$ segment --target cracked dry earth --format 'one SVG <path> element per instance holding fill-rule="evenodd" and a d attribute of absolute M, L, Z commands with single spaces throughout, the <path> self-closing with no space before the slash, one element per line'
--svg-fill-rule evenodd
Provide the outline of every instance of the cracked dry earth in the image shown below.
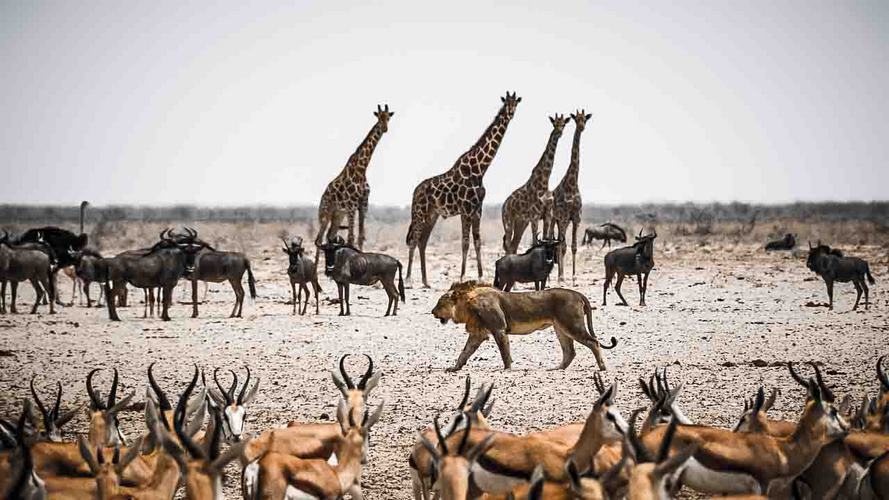
<path fill-rule="evenodd" d="M 552 330 L 512 338 L 513 370 L 503 371 L 494 342 L 484 344 L 461 373 L 446 373 L 465 341 L 461 326 L 441 326 L 429 313 L 438 297 L 459 274 L 459 241 L 438 242 L 429 247 L 431 289 L 410 288 L 397 316 L 384 318 L 385 294 L 381 288 L 353 287 L 352 318 L 337 317 L 336 285 L 322 277 L 323 299 L 321 315 L 291 316 L 285 257 L 273 229 L 256 225 L 238 243 L 217 244 L 223 248 L 239 247 L 251 256 L 260 298 L 245 303 L 243 319 L 227 319 L 233 295 L 227 285 L 213 285 L 199 319 L 190 319 L 190 306 L 174 304 L 171 322 L 143 318 L 137 292 L 130 308 L 121 309 L 122 323 L 112 324 L 103 308 L 68 307 L 55 314 L 0 316 L 0 415 L 16 414 L 32 374 L 46 391 L 60 379 L 65 389 L 63 408 L 87 404 L 84 377 L 92 367 L 119 367 L 125 390 L 143 398 L 148 364 L 157 360 L 156 373 L 163 388 L 177 397 L 195 363 L 209 371 L 216 367 L 242 370 L 247 363 L 263 385 L 248 412 L 248 430 L 255 432 L 293 420 L 315 421 L 332 419 L 338 395 L 328 373 L 343 353 L 369 353 L 384 375 L 370 402 L 386 401 L 384 416 L 372 432 L 369 460 L 362 483 L 368 498 L 411 498 L 407 455 L 418 431 L 428 425 L 436 413 L 453 407 L 460 398 L 464 375 L 471 374 L 473 382 L 494 381 L 496 403 L 490 419 L 494 427 L 519 434 L 583 419 L 597 396 L 591 377 L 596 370 L 593 354 L 578 345 L 578 356 L 566 371 L 549 371 L 560 361 L 560 350 Z M 635 281 L 626 281 L 622 290 L 632 306 L 618 308 L 615 292 L 609 291 L 609 306 L 601 307 L 604 251 L 584 247 L 579 253 L 576 289 L 586 294 L 597 307 L 592 320 L 599 338 L 618 337 L 618 347 L 605 353 L 608 369 L 605 378 L 620 381 L 617 403 L 625 417 L 645 402 L 636 380 L 667 364 L 673 381 L 685 383 L 680 402 L 686 414 L 698 423 L 732 426 L 744 402 L 761 385 L 783 390 L 771 414 L 787 419 L 798 415 L 804 396 L 787 374 L 784 362 L 823 361 L 829 383 L 855 400 L 876 389 L 874 366 L 878 355 L 889 353 L 884 340 L 889 332 L 889 296 L 885 292 L 885 250 L 876 246 L 844 247 L 849 253 L 869 259 L 878 284 L 872 288 L 870 310 L 851 311 L 855 292 L 850 283 L 837 286 L 835 311 L 817 305 L 826 302 L 825 284 L 806 269 L 802 254 L 764 253 L 758 243 L 702 245 L 698 240 L 660 236 L 656 243 L 656 267 L 650 279 L 647 307 L 639 307 Z M 143 419 L 139 412 L 125 412 L 120 419 L 131 437 L 141 432 Z M 493 239 L 485 242 L 483 260 L 489 277 L 500 248 Z M 368 249 L 385 250 L 407 263 L 406 249 L 393 238 L 390 245 L 368 245 Z M 233 465 L 225 483 L 228 498 L 239 498 L 239 474 Z M 68 425 L 67 440 L 86 430 L 86 411 Z M 206 230 L 212 243 L 236 230 L 217 223 Z M 350 361 L 350 371 L 357 377 L 365 363 L 357 356 Z M 67 302 L 71 284 L 62 276 L 59 286 Z M 107 392 L 108 372 L 99 375 L 99 386 Z M 32 299 L 27 284 L 20 305 Z M 177 301 L 184 300 L 182 286 L 175 291 Z M 116 249 L 138 246 L 118 242 Z"/>

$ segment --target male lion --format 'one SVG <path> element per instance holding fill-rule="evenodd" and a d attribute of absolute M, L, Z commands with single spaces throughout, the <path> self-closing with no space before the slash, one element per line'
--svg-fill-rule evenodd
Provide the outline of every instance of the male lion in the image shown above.
<path fill-rule="evenodd" d="M 451 320 L 458 324 L 464 323 L 469 336 L 454 366 L 447 371 L 458 371 L 464 366 L 468 359 L 491 333 L 497 343 L 505 369 L 509 369 L 512 363 L 508 334 L 522 335 L 554 326 L 564 356 L 558 370 L 567 368 L 575 356 L 574 340 L 592 349 L 600 370 L 607 370 L 599 348 L 612 349 L 618 342 L 612 337 L 610 346 L 601 345 L 594 335 L 591 316 L 592 308 L 587 298 L 578 292 L 560 288 L 524 293 L 503 292 L 489 286 L 470 281 L 455 284 L 441 297 L 431 313 L 444 324 Z"/>

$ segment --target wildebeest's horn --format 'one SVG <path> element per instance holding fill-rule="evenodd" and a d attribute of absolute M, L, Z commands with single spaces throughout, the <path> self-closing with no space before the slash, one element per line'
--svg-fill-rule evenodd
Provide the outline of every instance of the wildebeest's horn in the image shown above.
<path fill-rule="evenodd" d="M 364 354 L 368 361 L 368 366 L 366 372 L 362 376 L 358 384 L 357 388 L 363 391 L 365 388 L 368 381 L 373 373 L 373 360 L 368 354 Z"/>
<path fill-rule="evenodd" d="M 348 389 L 355 389 L 354 383 L 346 371 L 344 363 L 349 354 L 344 354 L 341 358 L 339 362 L 339 366 L 340 372 L 346 385 Z"/>
<path fill-rule="evenodd" d="M 92 379 L 96 372 L 100 371 L 100 368 L 95 368 L 88 373 L 86 380 L 86 386 L 88 394 L 93 405 L 97 410 L 102 410 L 106 409 L 105 405 L 101 400 L 99 396 L 96 392 L 92 384 Z"/>
<path fill-rule="evenodd" d="M 882 366 L 883 361 L 886 356 L 884 355 L 878 359 L 877 364 L 877 372 L 878 378 L 884 391 L 889 391 L 889 379 L 883 369 Z"/>

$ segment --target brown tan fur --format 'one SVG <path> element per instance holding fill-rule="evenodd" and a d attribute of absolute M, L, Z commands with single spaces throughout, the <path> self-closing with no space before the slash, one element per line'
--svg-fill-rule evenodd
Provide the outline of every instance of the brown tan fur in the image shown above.
<path fill-rule="evenodd" d="M 118 460 L 118 452 L 114 452 L 114 459 L 109 459 L 100 448 L 94 456 L 85 440 L 81 439 L 80 449 L 92 473 L 95 477 L 96 491 L 96 496 L 99 500 L 114 499 L 147 500 L 167 500 L 171 498 L 176 490 L 179 482 L 179 468 L 174 459 L 166 454 L 161 457 L 151 479 L 147 484 L 136 487 L 121 486 L 121 470 L 127 466 L 129 456 L 125 456 L 122 460 Z"/>
<path fill-rule="evenodd" d="M 465 345 L 454 366 L 447 371 L 456 371 L 462 368 L 470 357 L 489 336 L 493 335 L 500 351 L 504 368 L 509 369 L 512 363 L 508 335 L 521 335 L 548 328 L 553 326 L 562 349 L 562 361 L 557 369 L 566 369 L 575 356 L 574 341 L 578 342 L 587 347 L 593 352 L 600 370 L 607 369 L 599 347 L 612 348 L 618 343 L 613 336 L 611 346 L 604 346 L 596 339 L 592 324 L 592 308 L 587 298 L 578 292 L 565 289 L 553 289 L 522 293 L 505 292 L 474 282 L 454 284 L 439 300 L 431 313 L 444 324 L 451 320 L 459 324 L 465 324 L 468 337 Z"/>

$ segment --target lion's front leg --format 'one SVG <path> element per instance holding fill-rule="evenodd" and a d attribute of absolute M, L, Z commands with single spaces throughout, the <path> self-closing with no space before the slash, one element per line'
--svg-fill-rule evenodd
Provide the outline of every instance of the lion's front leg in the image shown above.
<path fill-rule="evenodd" d="M 454 366 L 445 371 L 453 372 L 458 371 L 465 365 L 468 360 L 475 352 L 478 348 L 487 338 L 487 334 L 475 333 L 470 333 L 467 338 L 465 345 Z"/>
<path fill-rule="evenodd" d="M 511 360 L 510 345 L 508 335 L 502 331 L 495 331 L 493 334 L 495 340 L 498 346 L 505 370 L 511 369 L 512 358 Z"/>

